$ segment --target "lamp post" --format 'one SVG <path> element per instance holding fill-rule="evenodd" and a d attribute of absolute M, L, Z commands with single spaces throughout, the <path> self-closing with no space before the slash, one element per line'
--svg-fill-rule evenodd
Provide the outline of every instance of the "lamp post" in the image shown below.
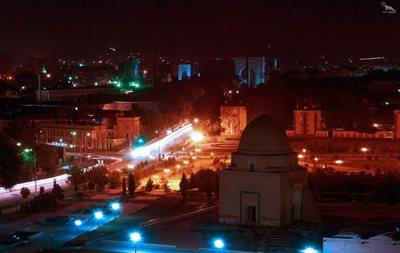
<path fill-rule="evenodd" d="M 130 234 L 130 239 L 134 244 L 135 250 L 134 252 L 136 253 L 137 251 L 137 244 L 140 240 L 141 242 L 141 234 L 138 232 L 134 232 Z"/>
<path fill-rule="evenodd" d="M 33 169 L 32 167 L 33 173 L 33 177 L 35 188 L 35 196 L 37 193 L 37 162 L 36 153 L 32 150 L 34 149 L 28 148 L 26 148 L 22 151 L 25 153 L 32 153 L 33 157 Z M 21 146 L 21 144 L 19 143 L 17 143 L 17 146 Z"/>
<path fill-rule="evenodd" d="M 79 229 L 82 224 L 82 221 L 79 219 L 77 219 L 77 221 L 76 219 L 74 223 L 77 228 L 77 237 L 79 234 L 80 230 Z"/>
<path fill-rule="evenodd" d="M 87 156 L 87 137 L 90 137 L 91 136 L 91 132 L 90 134 L 89 132 L 85 134 L 84 139 L 85 156 Z"/>
<path fill-rule="evenodd" d="M 363 153 L 363 158 L 365 161 L 366 157 L 366 153 L 368 150 L 366 147 L 362 147 L 361 150 Z"/>
<path fill-rule="evenodd" d="M 77 135 L 77 132 L 75 131 L 71 131 L 70 133 L 72 137 L 72 142 L 71 140 L 72 144 L 73 152 L 75 152 L 75 145 L 76 147 L 74 140 L 74 139 Z"/>

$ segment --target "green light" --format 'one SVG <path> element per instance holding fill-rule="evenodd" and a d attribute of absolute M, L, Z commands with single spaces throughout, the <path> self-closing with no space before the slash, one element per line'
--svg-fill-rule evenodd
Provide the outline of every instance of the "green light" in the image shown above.
<path fill-rule="evenodd" d="M 77 134 L 77 132 L 76 131 L 72 131 L 71 134 L 72 136 L 76 136 Z"/>
<path fill-rule="evenodd" d="M 130 81 L 129 84 L 130 88 L 131 87 L 139 88 L 140 85 L 138 85 L 140 84 L 134 81 Z"/>
<path fill-rule="evenodd" d="M 34 162 L 34 158 L 35 160 L 33 150 L 29 148 L 25 148 L 21 153 L 21 155 L 24 161 L 30 164 L 33 164 Z"/>

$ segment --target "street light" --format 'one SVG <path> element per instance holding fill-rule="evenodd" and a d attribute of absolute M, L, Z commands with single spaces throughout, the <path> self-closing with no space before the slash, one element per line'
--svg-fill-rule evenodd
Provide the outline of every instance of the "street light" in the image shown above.
<path fill-rule="evenodd" d="M 85 144 L 84 142 L 85 148 L 85 156 L 87 156 L 87 137 L 90 137 L 91 135 L 91 133 L 87 132 L 89 133 L 86 133 L 84 137 L 84 140 Z"/>
<path fill-rule="evenodd" d="M 365 157 L 367 150 L 368 152 L 368 148 L 364 147 L 362 147 L 361 150 L 363 153 L 363 158 L 365 161 L 366 157 Z"/>
<path fill-rule="evenodd" d="M 134 243 L 135 247 L 135 253 L 137 252 L 137 244 L 140 240 L 141 242 L 141 234 L 138 232 L 134 232 L 130 234 L 130 240 Z"/>
<path fill-rule="evenodd" d="M 74 221 L 74 223 L 77 229 L 76 232 L 78 237 L 80 230 L 80 226 L 82 225 L 82 221 L 79 219 L 78 219 Z"/>
<path fill-rule="evenodd" d="M 224 246 L 224 243 L 222 239 L 215 239 L 213 245 L 214 243 L 214 246 L 215 248 L 220 249 L 224 248 L 225 244 Z"/>
<path fill-rule="evenodd" d="M 115 202 L 111 204 L 111 209 L 115 211 L 117 211 L 121 209 L 121 206 L 119 202 Z"/>
<path fill-rule="evenodd" d="M 191 134 L 191 136 L 192 140 L 197 143 L 198 142 L 202 141 L 204 139 L 204 135 L 202 133 L 195 131 Z"/>
<path fill-rule="evenodd" d="M 318 250 L 315 249 L 311 247 L 308 247 L 300 251 L 302 253 L 318 253 Z"/>
<path fill-rule="evenodd" d="M 23 151 L 23 153 L 32 153 L 33 157 L 33 169 L 32 167 L 34 180 L 35 188 L 35 196 L 37 193 L 37 164 L 36 153 L 32 150 L 34 149 L 29 148 L 25 148 Z M 21 143 L 17 143 L 17 146 L 21 146 L 22 145 Z"/>
<path fill-rule="evenodd" d="M 78 227 L 82 225 L 82 221 L 80 219 L 76 219 L 78 220 L 75 220 L 74 224 Z"/>
<path fill-rule="evenodd" d="M 94 214 L 95 219 L 99 220 L 102 219 L 104 218 L 102 217 L 104 217 L 102 212 L 100 211 L 96 211 Z"/>

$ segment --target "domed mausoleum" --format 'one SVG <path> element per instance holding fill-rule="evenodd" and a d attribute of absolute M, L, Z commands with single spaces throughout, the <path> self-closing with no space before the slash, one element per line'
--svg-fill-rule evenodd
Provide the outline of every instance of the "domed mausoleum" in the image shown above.
<path fill-rule="evenodd" d="M 232 153 L 232 160 L 230 168 L 222 170 L 220 176 L 220 194 L 219 219 L 221 223 L 257 225 L 278 226 L 290 224 L 295 220 L 302 220 L 303 203 L 309 203 L 310 198 L 306 191 L 306 170 L 298 165 L 297 156 L 291 149 L 284 129 L 268 115 L 264 114 L 250 122 L 243 131 L 237 151 Z M 307 200 L 303 201 L 305 194 Z"/>

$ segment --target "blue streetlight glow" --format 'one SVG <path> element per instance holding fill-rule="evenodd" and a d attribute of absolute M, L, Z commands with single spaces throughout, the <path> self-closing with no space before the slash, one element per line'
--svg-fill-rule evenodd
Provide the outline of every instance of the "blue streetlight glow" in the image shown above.
<path fill-rule="evenodd" d="M 103 217 L 103 213 L 100 211 L 98 211 L 94 213 L 95 218 L 98 219 L 102 219 Z"/>
<path fill-rule="evenodd" d="M 75 220 L 74 224 L 79 227 L 80 226 L 82 225 L 82 221 L 78 219 L 79 220 Z"/>
<path fill-rule="evenodd" d="M 319 252 L 315 249 L 311 247 L 308 247 L 300 251 L 303 253 L 317 253 Z"/>
<path fill-rule="evenodd" d="M 141 242 L 141 234 L 138 232 L 134 232 L 130 234 L 130 240 L 135 243 L 139 242 L 140 240 Z"/>
<path fill-rule="evenodd" d="M 121 209 L 121 207 L 120 203 L 116 202 L 112 203 L 111 206 L 112 210 L 117 211 Z"/>
<path fill-rule="evenodd" d="M 214 240 L 214 247 L 218 249 L 220 249 L 224 248 L 224 243 L 221 239 L 218 239 Z"/>

